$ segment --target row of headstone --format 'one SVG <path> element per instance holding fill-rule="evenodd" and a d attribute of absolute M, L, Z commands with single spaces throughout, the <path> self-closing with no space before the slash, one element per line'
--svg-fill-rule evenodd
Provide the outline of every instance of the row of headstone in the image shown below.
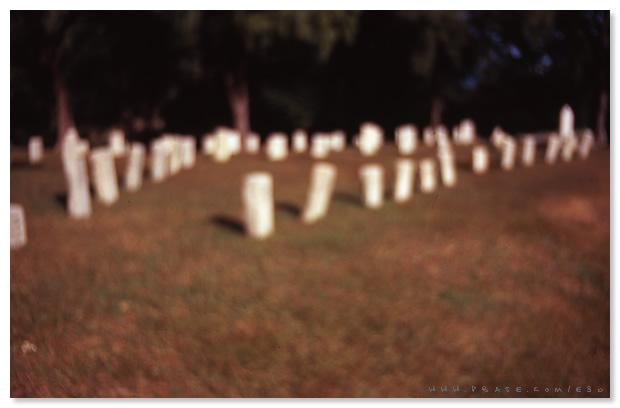
<path fill-rule="evenodd" d="M 156 183 L 162 182 L 169 177 L 177 174 L 183 169 L 188 169 L 194 167 L 196 160 L 196 141 L 194 137 L 190 135 L 165 134 L 151 141 L 151 180 Z M 135 153 L 137 161 L 141 157 L 140 153 Z"/>

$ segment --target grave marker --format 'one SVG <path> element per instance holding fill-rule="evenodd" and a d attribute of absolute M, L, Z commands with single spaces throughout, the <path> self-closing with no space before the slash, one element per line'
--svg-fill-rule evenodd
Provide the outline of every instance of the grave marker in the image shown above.
<path fill-rule="evenodd" d="M 409 155 L 413 154 L 417 147 L 417 128 L 412 124 L 406 124 L 398 127 L 395 131 L 395 137 L 398 150 L 401 155 Z"/>
<path fill-rule="evenodd" d="M 545 162 L 548 164 L 554 164 L 560 151 L 561 143 L 560 139 L 558 135 L 554 133 L 554 134 L 550 135 L 547 142 L 547 146 L 545 156 Z"/>
<path fill-rule="evenodd" d="M 593 132 L 588 128 L 583 134 L 579 145 L 578 152 L 580 159 L 585 160 L 589 155 L 592 147 L 595 141 Z"/>
<path fill-rule="evenodd" d="M 266 142 L 266 155 L 269 161 L 281 161 L 285 160 L 288 156 L 288 137 L 283 133 L 272 133 L 268 138 Z"/>
<path fill-rule="evenodd" d="M 411 159 L 396 159 L 395 164 L 394 191 L 394 201 L 397 203 L 402 203 L 410 200 L 413 194 L 413 188 L 415 177 L 415 162 Z"/>
<path fill-rule="evenodd" d="M 378 164 L 365 164 L 360 167 L 359 174 L 362 186 L 362 201 L 365 207 L 373 209 L 380 208 L 383 204 L 384 193 L 383 178 L 383 168 Z"/>
<path fill-rule="evenodd" d="M 43 160 L 44 154 L 44 147 L 43 138 L 40 136 L 33 136 L 29 139 L 28 146 L 28 156 L 30 165 L 39 163 Z"/>
<path fill-rule="evenodd" d="M 244 207 L 244 219 L 246 232 L 250 237 L 258 239 L 264 239 L 273 234 L 275 230 L 274 220 L 273 181 L 271 174 L 264 172 L 254 172 L 246 175 L 243 184 L 242 198 Z"/>
<path fill-rule="evenodd" d="M 21 248 L 27 244 L 27 232 L 26 227 L 25 214 L 24 210 L 22 206 L 18 204 L 10 203 L 10 213 L 11 217 L 10 222 L 10 249 L 12 250 Z"/>
<path fill-rule="evenodd" d="M 95 188 L 96 198 L 106 205 L 110 205 L 117 201 L 119 197 L 117 178 L 115 168 L 114 158 L 111 149 L 107 147 L 100 147 L 92 150 L 90 154 L 90 159 L 92 167 L 93 179 L 93 183 Z"/>
<path fill-rule="evenodd" d="M 322 162 L 313 165 L 307 197 L 306 204 L 302 212 L 302 222 L 309 224 L 313 223 L 326 216 L 327 214 L 335 184 L 337 174 L 337 170 L 334 165 Z"/>
<path fill-rule="evenodd" d="M 87 141 L 80 140 L 76 129 L 72 127 L 68 130 L 62 146 L 61 156 L 63 164 L 63 168 L 67 185 L 67 208 L 70 218 L 81 219 L 90 217 L 92 211 L 87 168 L 86 159 L 89 149 L 89 145 Z"/>
<path fill-rule="evenodd" d="M 420 168 L 420 191 L 425 194 L 434 192 L 437 188 L 437 169 L 435 160 L 432 158 L 421 159 L 419 164 Z"/>
<path fill-rule="evenodd" d="M 523 138 L 522 163 L 523 167 L 531 167 L 534 165 L 536 153 L 536 141 L 533 135 L 528 135 Z"/>
<path fill-rule="evenodd" d="M 136 191 L 141 188 L 143 176 L 146 151 L 144 144 L 137 142 L 135 142 L 130 145 L 129 158 L 124 179 L 125 185 L 125 189 L 129 191 Z"/>
<path fill-rule="evenodd" d="M 292 149 L 294 153 L 303 153 L 307 151 L 308 145 L 308 135 L 304 130 L 298 129 L 293 132 L 292 137 Z"/>
<path fill-rule="evenodd" d="M 483 174 L 487 172 L 489 167 L 489 152 L 487 146 L 478 145 L 473 148 L 472 153 L 472 169 L 475 174 Z"/>

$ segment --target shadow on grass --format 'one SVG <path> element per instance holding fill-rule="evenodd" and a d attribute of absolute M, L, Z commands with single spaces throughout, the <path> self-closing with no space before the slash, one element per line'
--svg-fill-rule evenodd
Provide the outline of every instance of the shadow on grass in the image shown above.
<path fill-rule="evenodd" d="M 301 214 L 301 210 L 299 206 L 295 204 L 288 202 L 276 202 L 275 205 L 275 209 L 278 210 L 285 212 L 291 215 L 296 218 L 300 216 Z"/>
<path fill-rule="evenodd" d="M 333 193 L 333 200 L 346 203 L 351 204 L 357 207 L 362 207 L 362 204 L 358 195 L 340 191 L 337 191 Z"/>
<path fill-rule="evenodd" d="M 208 222 L 219 227 L 241 234 L 245 234 L 245 229 L 243 223 L 239 219 L 223 214 L 217 214 L 208 218 Z"/>

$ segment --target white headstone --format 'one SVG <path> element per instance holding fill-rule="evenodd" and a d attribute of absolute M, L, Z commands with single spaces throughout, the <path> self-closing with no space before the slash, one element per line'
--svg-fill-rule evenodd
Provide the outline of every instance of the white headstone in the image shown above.
<path fill-rule="evenodd" d="M 507 136 L 503 130 L 498 126 L 497 126 L 493 129 L 491 137 L 491 142 L 494 147 L 498 149 L 501 149 L 504 142 Z"/>
<path fill-rule="evenodd" d="M 528 135 L 523 138 L 522 163 L 523 167 L 531 167 L 535 164 L 536 150 L 536 142 L 535 137 L 531 135 Z"/>
<path fill-rule="evenodd" d="M 513 170 L 516 159 L 517 151 L 517 145 L 515 140 L 511 136 L 504 139 L 502 150 L 501 164 L 501 168 L 506 171 Z"/>
<path fill-rule="evenodd" d="M 377 124 L 369 122 L 365 122 L 360 126 L 359 143 L 359 149 L 362 156 L 372 156 L 376 154 L 382 146 L 383 142 L 383 130 Z"/>
<path fill-rule="evenodd" d="M 436 161 L 432 158 L 421 159 L 419 164 L 420 176 L 420 191 L 423 193 L 431 193 L 435 191 L 437 187 L 437 174 Z"/>
<path fill-rule="evenodd" d="M 10 206 L 11 219 L 10 220 L 10 249 L 17 249 L 22 247 L 26 245 L 27 241 L 27 232 L 26 227 L 25 214 L 24 210 L 22 206 L 18 204 L 11 203 Z"/>
<path fill-rule="evenodd" d="M 442 151 L 438 156 L 439 163 L 440 167 L 440 172 L 443 185 L 447 187 L 452 187 L 456 185 L 457 179 L 456 163 L 454 154 L 449 151 Z"/>
<path fill-rule="evenodd" d="M 553 134 L 548 137 L 546 152 L 545 155 L 545 162 L 548 164 L 553 164 L 556 162 L 561 146 L 561 140 L 557 134 Z"/>
<path fill-rule="evenodd" d="M 268 161 L 280 161 L 285 160 L 288 156 L 288 137 L 283 133 L 273 133 L 268 136 L 266 143 L 265 150 Z"/>
<path fill-rule="evenodd" d="M 292 149 L 294 153 L 303 153 L 307 151 L 308 145 L 308 135 L 304 130 L 298 129 L 293 132 L 292 137 Z"/>
<path fill-rule="evenodd" d="M 339 130 L 332 132 L 329 136 L 329 149 L 338 152 L 343 152 L 346 147 L 346 135 L 344 131 Z"/>
<path fill-rule="evenodd" d="M 236 155 L 241 153 L 242 149 L 242 146 L 241 135 L 239 131 L 233 129 L 229 129 L 227 133 L 228 133 L 228 138 L 229 148 L 232 155 Z"/>
<path fill-rule="evenodd" d="M 572 160 L 572 157 L 578 146 L 577 138 L 574 134 L 565 138 L 563 142 L 561 154 L 563 161 L 568 162 Z"/>
<path fill-rule="evenodd" d="M 306 203 L 301 216 L 302 222 L 309 224 L 313 223 L 326 216 L 327 214 L 332 195 L 335 185 L 337 173 L 337 169 L 334 165 L 322 162 L 318 162 L 313 166 L 307 196 Z"/>
<path fill-rule="evenodd" d="M 594 144 L 595 140 L 592 130 L 588 129 L 583 133 L 578 149 L 578 153 L 580 158 L 584 161 L 589 156 L 591 149 Z"/>
<path fill-rule="evenodd" d="M 230 147 L 230 142 L 229 142 L 231 131 L 227 129 L 218 128 L 215 135 L 215 148 L 213 153 L 213 157 L 214 161 L 219 162 L 225 162 L 229 161 L 232 154 Z"/>
<path fill-rule="evenodd" d="M 180 140 L 181 156 L 182 168 L 187 169 L 194 167 L 196 162 L 196 139 L 192 136 L 185 136 Z"/>
<path fill-rule="evenodd" d="M 245 136 L 245 151 L 250 154 L 257 154 L 260 152 L 261 142 L 260 137 L 258 134 L 254 133 L 249 133 L 249 134 Z"/>
<path fill-rule="evenodd" d="M 214 153 L 216 146 L 216 140 L 214 135 L 210 134 L 205 134 L 202 139 L 202 151 L 204 155 L 211 155 Z"/>
<path fill-rule="evenodd" d="M 113 154 L 109 147 L 100 147 L 92 150 L 90 154 L 90 159 L 92 167 L 93 182 L 98 200 L 107 205 L 110 205 L 117 201 L 119 197 L 118 185 Z"/>
<path fill-rule="evenodd" d="M 244 179 L 242 196 L 244 208 L 244 219 L 246 232 L 250 237 L 258 239 L 263 239 L 273 234 L 275 230 L 274 218 L 273 179 L 270 173 L 262 172 L 254 172 L 246 175 Z"/>
<path fill-rule="evenodd" d="M 401 203 L 410 200 L 413 194 L 413 189 L 415 177 L 415 162 L 411 159 L 404 159 L 403 158 L 395 160 L 394 196 L 394 201 L 397 203 Z"/>
<path fill-rule="evenodd" d="M 183 149 L 181 141 L 183 139 L 178 135 L 174 135 L 169 144 L 168 156 L 169 162 L 169 174 L 172 175 L 178 174 L 183 168 Z"/>
<path fill-rule="evenodd" d="M 108 137 L 108 141 L 109 147 L 113 157 L 118 157 L 124 155 L 126 152 L 125 134 L 123 130 L 118 128 L 110 130 Z"/>
<path fill-rule="evenodd" d="M 365 164 L 360 167 L 359 174 L 362 185 L 362 203 L 368 208 L 374 209 L 379 208 L 383 205 L 384 191 L 384 182 L 383 184 L 384 173 L 383 168 L 378 164 Z"/>
<path fill-rule="evenodd" d="M 469 119 L 465 119 L 460 122 L 458 133 L 458 144 L 463 145 L 470 145 L 474 143 L 476 135 L 476 129 L 473 120 Z"/>
<path fill-rule="evenodd" d="M 131 143 L 128 163 L 126 168 L 124 180 L 125 189 L 129 191 L 136 191 L 140 189 L 142 185 L 146 150 L 144 144 L 136 142 Z"/>
<path fill-rule="evenodd" d="M 417 147 L 418 137 L 417 132 L 417 128 L 412 124 L 406 124 L 398 127 L 395 131 L 395 137 L 398 150 L 401 155 L 409 155 L 413 154 Z"/>
<path fill-rule="evenodd" d="M 473 148 L 472 153 L 472 169 L 475 174 L 483 174 L 487 172 L 489 167 L 489 152 L 487 146 L 478 145 Z"/>
<path fill-rule="evenodd" d="M 159 138 L 152 141 L 151 146 L 151 166 L 150 168 L 151 180 L 156 183 L 161 182 L 167 178 L 169 170 L 169 162 L 167 156 L 167 147 L 163 138 Z"/>
<path fill-rule="evenodd" d="M 40 163 L 43 159 L 44 155 L 44 147 L 43 138 L 40 136 L 33 136 L 29 139 L 28 146 L 28 155 L 30 164 L 36 164 Z"/>
<path fill-rule="evenodd" d="M 62 146 L 62 155 L 63 168 L 67 185 L 67 210 L 71 218 L 81 219 L 90 217 L 92 210 L 86 159 L 89 149 L 89 145 L 87 141 L 80 140 L 76 128 L 70 128 L 67 133 Z"/>
<path fill-rule="evenodd" d="M 310 156 L 315 159 L 325 159 L 329 155 L 331 144 L 330 135 L 323 133 L 315 133 L 312 137 L 311 141 Z"/>
<path fill-rule="evenodd" d="M 566 138 L 574 136 L 574 115 L 572 110 L 570 106 L 566 104 L 561 108 L 559 122 L 559 136 L 562 143 Z"/>
<path fill-rule="evenodd" d="M 425 146 L 431 147 L 435 146 L 435 131 L 434 127 L 429 125 L 430 126 L 426 126 L 423 130 L 423 141 Z"/>

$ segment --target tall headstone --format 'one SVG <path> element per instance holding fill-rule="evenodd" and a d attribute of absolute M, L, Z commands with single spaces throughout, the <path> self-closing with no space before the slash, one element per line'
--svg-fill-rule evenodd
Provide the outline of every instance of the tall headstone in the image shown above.
<path fill-rule="evenodd" d="M 27 244 L 27 232 L 26 225 L 25 214 L 24 210 L 22 206 L 18 204 L 11 203 L 10 206 L 11 219 L 10 220 L 10 250 L 21 248 Z"/>
<path fill-rule="evenodd" d="M 113 157 L 118 157 L 123 156 L 126 152 L 125 132 L 121 129 L 116 128 L 109 131 L 108 137 L 108 144 Z"/>
<path fill-rule="evenodd" d="M 326 216 L 327 214 L 332 195 L 335 185 L 337 173 L 337 169 L 334 165 L 323 162 L 319 162 L 313 166 L 307 196 L 306 203 L 301 216 L 302 222 L 309 224 L 313 223 Z"/>
<path fill-rule="evenodd" d="M 44 149 L 43 138 L 40 136 L 33 136 L 29 139 L 28 146 L 28 156 L 30 164 L 36 164 L 40 163 L 43 159 L 44 155 Z"/>
<path fill-rule="evenodd" d="M 341 130 L 337 130 L 329 134 L 329 150 L 340 152 L 344 151 L 346 147 L 346 136 L 345 132 Z"/>
<path fill-rule="evenodd" d="M 413 194 L 413 189 L 415 177 L 415 164 L 414 160 L 401 158 L 395 161 L 394 194 L 394 201 L 397 203 L 402 203 L 410 200 Z"/>
<path fill-rule="evenodd" d="M 230 131 L 225 129 L 217 129 L 215 136 L 215 148 L 213 153 L 213 157 L 214 161 L 219 162 L 226 162 L 230 160 L 232 153 L 230 149 L 230 144 L 229 139 L 230 135 Z"/>
<path fill-rule="evenodd" d="M 61 155 L 63 164 L 63 168 L 67 185 L 67 208 L 70 218 L 81 219 L 90 217 L 92 210 L 86 159 L 89 149 L 89 143 L 80 139 L 76 129 L 73 127 L 68 130 L 63 142 Z"/>
<path fill-rule="evenodd" d="M 187 169 L 194 167 L 196 162 L 196 139 L 192 136 L 185 136 L 180 140 L 181 156 L 182 168 Z"/>
<path fill-rule="evenodd" d="M 523 146 L 522 151 L 522 165 L 525 167 L 531 167 L 535 164 L 536 150 L 536 142 L 535 137 L 531 135 L 528 135 L 523 138 L 522 142 Z"/>
<path fill-rule="evenodd" d="M 359 174 L 362 186 L 362 203 L 368 208 L 374 209 L 379 208 L 383 205 L 384 191 L 384 172 L 382 167 L 378 164 L 365 164 L 360 167 Z"/>
<path fill-rule="evenodd" d="M 545 162 L 548 164 L 553 164 L 556 162 L 561 146 L 561 142 L 560 138 L 557 134 L 553 134 L 548 137 L 546 152 L 545 155 Z"/>
<path fill-rule="evenodd" d="M 426 126 L 423 130 L 423 139 L 424 145 L 430 147 L 434 147 L 436 142 L 435 137 L 435 131 L 434 127 L 429 125 L 430 126 Z"/>
<path fill-rule="evenodd" d="M 594 144 L 595 140 L 592 130 L 588 129 L 583 133 L 578 149 L 578 153 L 579 157 L 583 160 L 587 159 Z"/>
<path fill-rule="evenodd" d="M 503 143 L 501 161 L 501 168 L 506 171 L 512 170 L 515 164 L 517 151 L 517 145 L 515 140 L 511 137 L 506 137 Z"/>
<path fill-rule="evenodd" d="M 92 167 L 93 182 L 97 199 L 106 205 L 110 205 L 117 201 L 119 197 L 118 185 L 115 166 L 114 158 L 110 148 L 106 147 L 100 147 L 92 150 L 90 154 L 90 159 Z"/>
<path fill-rule="evenodd" d="M 457 179 L 456 163 L 455 156 L 450 150 L 445 150 L 438 155 L 440 169 L 440 173 L 443 185 L 447 187 L 452 187 L 456 185 Z"/>
<path fill-rule="evenodd" d="M 470 145 L 474 143 L 476 135 L 476 130 L 475 123 L 470 119 L 463 119 L 460 123 L 458 133 L 458 145 Z"/>
<path fill-rule="evenodd" d="M 178 135 L 174 135 L 171 140 L 171 143 L 169 143 L 168 157 L 169 161 L 169 174 L 174 175 L 178 174 L 183 168 L 183 150 L 181 141 L 181 137 Z"/>
<path fill-rule="evenodd" d="M 315 159 L 325 159 L 329 155 L 331 144 L 330 135 L 323 133 L 316 133 L 312 136 L 311 143 L 310 152 L 310 156 Z"/>
<path fill-rule="evenodd" d="M 382 146 L 383 142 L 383 131 L 380 126 L 374 123 L 370 122 L 365 122 L 360 126 L 359 141 L 359 150 L 361 155 L 366 157 L 375 155 L 379 151 Z"/>
<path fill-rule="evenodd" d="M 418 137 L 417 132 L 417 128 L 412 124 L 406 124 L 398 127 L 395 131 L 395 137 L 398 150 L 400 155 L 410 155 L 414 153 L 417 147 Z"/>
<path fill-rule="evenodd" d="M 245 152 L 251 154 L 258 154 L 260 151 L 261 143 L 260 136 L 256 133 L 252 132 L 245 136 Z"/>
<path fill-rule="evenodd" d="M 151 165 L 150 170 L 151 180 L 156 183 L 162 182 L 167 178 L 169 170 L 168 171 L 169 162 L 167 156 L 167 146 L 162 138 L 158 138 L 151 142 Z"/>
<path fill-rule="evenodd" d="M 489 152 L 487 146 L 477 145 L 472 150 L 472 169 L 475 174 L 483 174 L 487 172 L 489 167 L 490 160 L 489 159 Z"/>
<path fill-rule="evenodd" d="M 263 239 L 273 234 L 275 230 L 274 217 L 273 180 L 271 173 L 263 172 L 254 172 L 246 175 L 244 179 L 242 195 L 244 208 L 244 219 L 246 232 L 250 237 L 258 239 Z"/>
<path fill-rule="evenodd" d="M 129 191 L 136 191 L 140 189 L 142 185 L 146 150 L 144 144 L 138 142 L 134 142 L 130 145 L 129 158 L 125 173 L 124 182 L 125 189 Z"/>
<path fill-rule="evenodd" d="M 568 138 L 574 136 L 575 133 L 574 128 L 574 115 L 573 111 L 570 106 L 566 104 L 561 108 L 559 120 L 559 136 L 561 141 L 564 142 Z"/>
<path fill-rule="evenodd" d="M 308 145 L 308 135 L 304 130 L 298 129 L 293 132 L 292 137 L 292 149 L 294 153 L 303 153 L 307 151 Z"/>
<path fill-rule="evenodd" d="M 437 172 L 436 161 L 432 158 L 421 159 L 419 164 L 420 176 L 420 191 L 425 194 L 434 192 L 437 188 Z"/>
<path fill-rule="evenodd" d="M 273 133 L 268 136 L 266 143 L 266 150 L 265 150 L 268 161 L 281 161 L 285 160 L 288 156 L 288 137 L 283 133 Z"/>

